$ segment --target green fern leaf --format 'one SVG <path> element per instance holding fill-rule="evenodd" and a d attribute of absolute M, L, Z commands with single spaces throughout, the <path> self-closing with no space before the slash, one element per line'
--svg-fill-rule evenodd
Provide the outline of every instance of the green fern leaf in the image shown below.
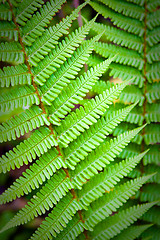
<path fill-rule="evenodd" d="M 119 207 L 123 205 L 123 203 L 127 201 L 130 197 L 134 195 L 137 190 L 153 175 L 149 175 L 144 177 L 129 181 L 117 187 L 115 187 L 113 191 L 107 192 L 105 194 L 90 205 L 89 209 L 84 216 L 85 216 L 85 227 L 91 229 L 101 221 L 106 218 L 114 212 L 116 212 Z"/>
<path fill-rule="evenodd" d="M 53 146 L 57 146 L 57 142 L 55 138 L 48 128 L 44 127 L 41 128 L 36 130 L 31 136 L 31 137 L 26 140 L 19 145 L 15 148 L 13 148 L 13 151 L 11 150 L 7 153 L 1 157 L 0 161 L 1 161 L 0 171 L 5 173 L 5 172 L 15 168 L 16 167 L 20 168 L 24 163 L 28 165 L 28 162 L 32 162 L 33 159 L 36 159 L 36 156 L 40 156 L 49 149 Z"/>
<path fill-rule="evenodd" d="M 22 195 L 27 194 L 33 190 L 39 187 L 46 179 L 50 179 L 50 178 L 56 171 L 56 170 L 66 166 L 61 156 L 59 156 L 57 151 L 53 148 L 54 149 L 51 149 L 40 157 L 34 164 L 30 166 L 31 167 L 25 171 L 13 184 L 0 196 L 0 204 L 5 203 L 13 200 L 17 197 L 24 196 Z"/>
<path fill-rule="evenodd" d="M 25 0 L 24 2 L 19 5 L 16 13 L 16 22 L 21 25 L 23 26 L 27 23 L 25 22 L 32 17 L 32 15 L 37 9 L 42 7 L 43 1 L 41 0 Z"/>
<path fill-rule="evenodd" d="M 22 29 L 23 35 L 22 39 L 25 44 L 30 46 L 36 39 L 37 37 L 43 35 L 41 34 L 45 31 L 45 27 L 50 21 L 54 15 L 65 1 L 66 0 L 56 0 L 54 1 L 52 0 L 48 2 L 40 8 L 40 12 L 37 12 L 31 19 Z"/>
<path fill-rule="evenodd" d="M 17 32 L 16 27 L 13 23 L 12 21 L 11 23 L 9 22 L 3 21 L 0 26 L 0 37 L 3 39 L 13 40 L 14 39 L 16 41 L 18 41 L 18 30 Z"/>
<path fill-rule="evenodd" d="M 99 224 L 95 227 L 94 234 L 90 234 L 93 240 L 94 239 L 109 239 L 113 237 L 129 226 L 135 221 L 150 208 L 155 205 L 155 202 L 151 203 L 149 203 L 135 206 L 131 207 L 116 214 L 109 219 L 104 220 L 103 223 L 101 221 L 101 225 Z"/>
<path fill-rule="evenodd" d="M 0 97 L 0 107 L 2 112 L 8 111 L 9 110 L 13 110 L 17 108 L 23 107 L 27 107 L 33 105 L 34 103 L 37 105 L 39 105 L 39 99 L 36 93 L 35 94 L 35 89 L 31 86 L 23 85 L 25 86 L 19 87 L 18 86 L 10 90 L 10 92 L 6 94 L 6 92 L 2 92 L 1 96 Z"/>
<path fill-rule="evenodd" d="M 6 122 L 1 124 L 0 127 L 0 142 L 4 142 L 8 140 L 14 140 L 19 137 L 24 135 L 24 134 L 29 132 L 36 128 L 45 125 L 43 124 L 50 125 L 50 123 L 47 118 L 47 117 L 42 111 L 40 108 L 34 105 L 34 106 L 17 116 L 14 117 L 16 118 L 12 118 Z"/>
<path fill-rule="evenodd" d="M 12 13 L 10 9 L 9 8 L 9 7 L 8 3 L 3 3 L 5 4 L 1 4 L 0 7 L 0 19 L 2 20 L 6 20 L 11 21 L 12 19 Z"/>
<path fill-rule="evenodd" d="M 22 65 L 8 67 L 4 67 L 2 72 L 1 68 L 0 71 L 0 79 L 1 87 L 7 87 L 19 85 L 22 85 L 26 84 L 31 85 L 31 75 L 32 74 L 28 73 L 28 70 L 26 66 L 22 64 Z"/>
<path fill-rule="evenodd" d="M 24 54 L 23 52 L 20 44 L 15 42 L 13 43 L 9 43 L 7 42 L 3 43 L 3 41 L 0 45 L 0 59 L 1 61 L 5 61 L 11 63 L 17 63 L 15 64 L 23 63 L 24 61 Z"/>
<path fill-rule="evenodd" d="M 28 51 L 28 56 L 29 60 L 28 60 L 33 66 L 37 66 L 37 63 L 41 61 L 44 57 L 46 55 L 53 49 L 51 48 L 55 48 L 55 45 L 58 44 L 58 40 L 63 34 L 67 34 L 68 32 L 68 30 L 67 30 L 71 25 L 72 21 L 76 19 L 78 15 L 78 12 L 87 4 L 85 3 L 84 3 L 74 10 L 70 15 L 65 18 L 63 18 L 63 20 L 55 26 L 51 27 L 48 28 L 50 29 L 46 29 L 43 35 L 39 38 L 27 49 Z"/>

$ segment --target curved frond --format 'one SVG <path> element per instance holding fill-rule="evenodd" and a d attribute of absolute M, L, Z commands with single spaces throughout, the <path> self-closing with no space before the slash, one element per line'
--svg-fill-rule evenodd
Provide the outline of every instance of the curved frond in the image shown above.
<path fill-rule="evenodd" d="M 19 85 L 23 85 L 26 84 L 31 85 L 31 74 L 29 73 L 27 68 L 26 65 L 21 64 L 23 65 L 12 66 L 4 67 L 2 71 L 0 68 L 0 81 L 1 87 L 7 87 Z"/>
<path fill-rule="evenodd" d="M 85 219 L 85 226 L 91 230 L 93 227 L 103 220 L 108 217 L 114 212 L 116 212 L 119 207 L 123 205 L 127 200 L 137 192 L 140 187 L 153 175 L 149 175 L 144 177 L 143 177 L 132 180 L 120 185 L 119 186 L 114 188 L 113 191 L 107 192 L 101 197 L 99 198 L 90 205 L 88 209 L 89 210 L 84 213 Z"/>
<path fill-rule="evenodd" d="M 26 24 L 27 20 L 31 18 L 33 15 L 33 14 L 37 9 L 42 7 L 43 1 L 41 0 L 23 0 L 23 2 L 21 2 L 18 6 L 16 14 L 16 22 L 21 25 L 24 26 Z"/>
<path fill-rule="evenodd" d="M 137 19 L 132 19 L 129 17 L 122 15 L 121 14 L 114 11 L 107 7 L 102 4 L 94 2 L 90 2 L 90 4 L 95 10 L 101 14 L 106 18 L 110 17 L 112 22 L 118 26 L 118 27 L 122 28 L 126 31 L 136 34 L 140 34 L 138 35 L 142 36 L 144 32 L 144 29 L 142 23 Z"/>
<path fill-rule="evenodd" d="M 0 126 L 0 142 L 4 142 L 9 141 L 13 139 L 14 140 L 19 137 L 24 135 L 24 134 L 29 132 L 36 128 L 45 125 L 43 124 L 50 125 L 50 123 L 47 118 L 46 114 L 43 113 L 41 109 L 37 106 L 34 105 L 34 106 L 28 109 L 17 116 L 13 117 L 6 122 L 2 123 Z"/>
<path fill-rule="evenodd" d="M 62 158 L 58 153 L 54 147 L 47 152 L 42 155 L 37 161 L 26 170 L 26 172 L 23 172 L 22 176 L 19 177 L 0 197 L 0 203 L 3 204 L 10 201 L 15 200 L 17 196 L 18 197 L 22 196 L 25 194 L 27 194 L 33 190 L 39 187 L 46 179 L 50 179 L 52 175 L 56 172 L 56 170 L 62 168 L 60 167 L 65 167 L 65 164 Z"/>
<path fill-rule="evenodd" d="M 28 162 L 32 162 L 37 157 L 35 156 L 40 156 L 44 153 L 48 151 L 52 146 L 56 146 L 57 144 L 56 140 L 53 134 L 52 135 L 49 129 L 45 127 L 41 127 L 41 128 L 36 130 L 27 140 L 25 140 L 18 145 L 14 148 L 1 157 L 0 162 L 1 162 L 0 171 L 5 173 L 5 172 L 15 168 L 16 167 L 20 168 L 23 164 L 28 164 Z"/>
<path fill-rule="evenodd" d="M 76 212 L 78 210 L 81 208 L 79 205 L 78 201 L 72 197 L 71 193 L 68 193 L 67 196 L 60 201 L 48 216 L 45 220 L 36 231 L 32 236 L 30 239 L 34 240 L 42 239 L 51 239 L 53 235 L 55 238 L 57 234 L 58 233 L 63 230 L 63 229 L 69 221 Z"/>
<path fill-rule="evenodd" d="M 49 114 L 49 118 L 52 123 L 56 125 L 60 125 L 60 118 L 64 118 L 67 113 L 71 111 L 72 108 L 81 101 L 86 94 L 90 89 L 91 91 L 92 87 L 102 74 L 107 70 L 109 65 L 112 60 L 113 59 L 109 59 L 94 67 L 94 68 L 89 69 L 89 70 L 74 81 L 72 81 L 68 88 L 64 90 L 58 98 L 56 98 L 52 106 L 51 107 L 50 112 L 53 114 Z"/>
<path fill-rule="evenodd" d="M 113 240 L 134 240 L 138 238 L 143 232 L 152 226 L 152 224 L 147 224 L 145 225 L 135 226 L 131 226 L 124 230 L 119 234 L 115 237 L 114 236 Z"/>
<path fill-rule="evenodd" d="M 111 238 L 115 236 L 132 224 L 141 216 L 148 210 L 153 206 L 155 205 L 155 202 L 151 203 L 149 203 L 140 205 L 136 205 L 120 212 L 117 214 L 116 214 L 108 219 L 104 220 L 94 228 L 94 234 L 90 233 L 90 235 L 92 238 L 93 239 L 103 239 L 105 238 L 106 240 Z"/>
<path fill-rule="evenodd" d="M 43 85 L 41 89 L 42 93 L 41 95 L 42 97 L 42 102 L 43 102 L 48 105 L 52 105 L 52 101 L 60 94 L 63 88 L 67 86 L 70 82 L 70 80 L 74 79 L 75 77 L 81 69 L 83 65 L 87 59 L 93 48 L 94 41 L 91 41 L 87 42 L 81 46 L 80 46 L 72 57 L 62 65 L 60 69 L 55 72 L 53 76 L 52 74 L 48 81 L 46 77 L 47 82 Z"/>
<path fill-rule="evenodd" d="M 144 64 L 143 58 L 142 58 L 140 54 L 133 50 L 124 48 L 111 44 L 104 43 L 98 42 L 96 43 L 95 44 L 95 49 L 96 53 L 97 53 L 106 58 L 108 58 L 110 55 L 111 57 L 115 56 L 114 61 L 117 63 L 125 64 L 133 66 L 139 68 L 137 69 L 142 69 Z"/>
<path fill-rule="evenodd" d="M 2 112 L 4 112 L 8 110 L 13 110 L 17 108 L 30 106 L 34 104 L 39 105 L 39 100 L 38 96 L 35 92 L 35 90 L 33 86 L 29 86 L 25 85 L 23 86 L 17 86 L 13 88 L 3 92 L 2 93 L 0 96 L 0 107 Z"/>
<path fill-rule="evenodd" d="M 94 200 L 95 200 L 100 197 L 104 193 L 107 191 L 110 191 L 120 180 L 122 178 L 128 174 L 139 162 L 146 153 L 147 152 L 144 152 L 133 158 L 128 159 L 114 165 L 110 165 L 112 166 L 105 169 L 104 170 L 104 171 L 95 176 L 83 186 L 83 191 L 79 190 L 77 191 L 78 193 L 78 197 L 82 203 L 82 204 L 87 205 L 88 205 Z"/>
<path fill-rule="evenodd" d="M 48 54 L 39 64 L 39 65 L 31 71 L 34 73 L 35 78 L 35 82 L 39 84 L 39 85 L 43 85 L 50 76 L 53 82 L 54 80 L 53 76 L 51 76 L 56 70 L 58 68 L 68 59 L 66 58 L 70 58 L 76 48 L 77 47 L 82 43 L 86 35 L 89 31 L 93 23 L 94 19 L 89 22 L 89 23 L 84 26 L 83 26 L 71 34 L 67 37 L 53 49 L 53 51 Z M 77 60 L 76 56 L 78 56 L 78 52 L 77 55 L 75 52 L 75 57 L 76 58 L 72 57 L 72 61 L 63 65 L 63 71 L 66 70 L 65 67 L 69 66 L 71 63 L 75 65 L 75 63 L 74 59 Z M 50 87 L 50 85 L 44 89 L 45 93 Z M 79 55 L 80 53 L 82 51 L 79 51 Z M 89 41 L 88 44 L 89 46 Z"/>
<path fill-rule="evenodd" d="M 0 37 L 3 39 L 13 40 L 18 41 L 18 32 L 15 25 L 14 26 L 13 22 L 9 22 L 3 21 L 2 23 L 1 21 L 0 28 Z"/>
<path fill-rule="evenodd" d="M 76 139 L 76 145 L 74 141 L 70 144 L 68 148 L 64 149 L 65 161 L 68 166 L 72 166 L 72 170 L 76 164 L 80 161 L 84 159 L 88 154 L 90 152 L 98 146 L 99 146 L 101 142 L 103 142 L 107 135 L 109 135 L 118 124 L 125 118 L 128 113 L 134 106 L 130 106 L 130 107 L 125 108 L 118 111 L 112 111 L 114 112 L 105 114 L 104 118 L 99 119 L 97 123 L 92 126 L 88 129 Z"/>
<path fill-rule="evenodd" d="M 23 41 L 25 44 L 30 46 L 36 39 L 37 37 L 42 35 L 42 34 L 45 30 L 46 24 L 47 26 L 54 15 L 61 7 L 61 5 L 66 1 L 64 0 L 50 0 L 40 8 L 40 12 L 37 12 L 30 20 L 22 29 L 23 37 L 22 36 Z"/>
<path fill-rule="evenodd" d="M 6 62 L 19 64 L 24 62 L 24 54 L 22 50 L 22 48 L 20 44 L 21 43 L 11 42 L 7 42 L 3 43 L 3 41 L 0 45 L 0 61 Z"/>
<path fill-rule="evenodd" d="M 28 51 L 28 55 L 29 61 L 33 66 L 37 66 L 36 62 L 37 63 L 40 62 L 54 47 L 55 49 L 55 45 L 58 44 L 58 40 L 63 34 L 67 34 L 68 33 L 68 29 L 71 25 L 72 21 L 76 19 L 78 15 L 78 12 L 87 4 L 85 3 L 84 3 L 74 10 L 70 15 L 65 18 L 62 19 L 62 21 L 54 26 L 50 27 L 49 28 L 45 30 L 44 34 L 33 43 L 32 46 L 27 49 Z"/>
<path fill-rule="evenodd" d="M 44 214 L 48 209 L 53 208 L 54 204 L 57 204 L 62 197 L 66 195 L 66 194 L 73 186 L 63 170 L 62 170 L 52 176 L 42 188 L 42 189 L 33 196 L 26 206 L 19 211 L 6 225 L 2 230 L 3 231 L 4 231 L 12 227 L 18 226 L 18 225 L 26 223 L 35 217 Z"/>
<path fill-rule="evenodd" d="M 108 6 L 115 11 L 119 13 L 123 13 L 126 16 L 133 17 L 131 18 L 140 19 L 138 20 L 142 21 L 145 15 L 144 14 L 144 9 L 141 5 L 141 7 L 137 5 L 130 3 L 125 2 L 127 1 L 123 1 L 119 2 L 118 0 L 111 0 L 113 1 L 107 0 L 99 0 L 103 3 L 107 6 Z"/>
<path fill-rule="evenodd" d="M 59 137 L 58 136 L 59 141 L 66 142 L 68 143 L 68 141 L 70 142 L 77 138 L 78 135 L 80 135 L 80 132 L 83 132 L 96 122 L 98 121 L 96 120 L 105 113 L 107 108 L 108 108 L 108 105 L 111 105 L 114 98 L 118 97 L 118 96 L 120 92 L 127 84 L 127 82 L 122 82 L 124 83 L 115 86 L 105 91 L 101 94 L 100 95 L 95 97 L 95 99 L 91 99 L 90 103 L 84 105 L 84 108 L 80 107 L 80 109 L 77 109 L 75 113 L 74 112 L 65 118 L 65 120 L 62 120 L 63 125 L 62 123 L 57 129 Z"/>

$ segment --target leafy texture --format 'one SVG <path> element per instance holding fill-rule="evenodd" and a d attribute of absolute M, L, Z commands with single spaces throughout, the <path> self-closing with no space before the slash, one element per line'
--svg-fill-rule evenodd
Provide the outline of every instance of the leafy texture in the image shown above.
<path fill-rule="evenodd" d="M 141 23 L 145 17 L 143 1 L 123 1 L 120 5 L 118 0 L 102 1 L 101 6 L 105 2 L 110 13 L 116 18 L 115 9 L 118 13 L 120 23 L 124 22 L 120 15 L 124 14 L 126 19 L 126 30 L 134 20 L 129 34 L 124 32 L 124 41 L 120 30 L 95 23 L 96 17 L 87 22 L 80 27 L 77 26 L 77 19 L 80 10 L 87 8 L 88 0 L 73 10 L 67 1 L 65 6 L 69 15 L 62 18 L 64 0 L 50 0 L 46 1 L 38 0 L 7 0 L 2 2 L 0 13 L 1 24 L 0 31 L 1 40 L 0 47 L 0 59 L 4 67 L 0 70 L 1 80 L 0 108 L 5 119 L 0 126 L 0 141 L 3 145 L 8 143 L 12 146 L 9 151 L 3 154 L 0 159 L 0 171 L 2 174 L 27 164 L 27 168 L 0 196 L 0 204 L 4 204 L 26 195 L 28 200 L 24 207 L 17 212 L 2 228 L 1 232 L 29 222 L 37 217 L 42 218 L 42 222 L 32 235 L 30 239 L 110 239 L 114 237 L 121 239 L 134 239 L 152 225 L 129 226 L 138 219 L 159 224 L 154 215 L 157 208 L 159 195 L 152 191 L 150 186 L 154 182 L 157 189 L 160 181 L 159 170 L 154 164 L 158 164 L 158 155 L 152 149 L 149 153 L 146 146 L 142 149 L 132 147 L 132 141 L 143 141 L 147 146 L 159 140 L 158 130 L 155 124 L 159 118 L 156 104 L 152 111 L 143 113 L 143 107 L 147 97 L 148 101 L 147 110 L 154 101 L 158 101 L 159 93 L 156 89 L 158 81 L 152 84 L 153 76 L 159 76 L 158 69 L 158 64 L 148 68 L 148 81 L 146 98 L 137 85 L 142 86 L 146 84 L 146 80 L 143 75 L 144 63 L 142 36 L 145 32 Z M 147 57 L 149 63 L 154 61 L 159 57 L 158 50 L 159 29 L 157 33 L 152 29 L 159 26 L 159 21 L 155 12 L 155 21 L 149 21 L 148 26 L 152 31 L 147 40 L 150 47 Z M 129 69 L 126 81 L 119 84 L 112 84 L 103 80 L 104 73 L 111 67 L 113 73 L 115 65 L 121 71 L 121 64 L 123 64 L 123 73 L 125 77 L 125 64 Z M 100 43 L 100 38 L 107 35 L 117 46 L 106 43 Z M 142 157 L 145 165 L 144 173 L 139 175 L 138 166 Z M 150 202 L 139 205 L 130 198 L 135 198 L 139 193 L 141 201 Z M 98 34 L 90 35 L 91 28 L 95 29 L 98 25 Z M 94 50 L 103 57 L 98 58 L 91 55 Z M 136 75 L 136 85 L 129 79 Z M 143 125 L 144 119 L 151 124 L 147 126 Z M 148 184 L 141 191 L 141 186 L 146 183 Z M 127 38 L 131 33 L 130 44 Z M 123 44 L 124 48 L 120 49 L 119 44 Z M 117 31 L 119 35 L 119 42 L 117 42 Z M 148 164 L 152 164 L 152 168 L 148 168 Z M 147 216 L 147 210 L 152 214 Z M 84 65 L 88 60 L 89 66 Z M 121 103 L 117 103 L 119 96 Z M 127 102 L 134 103 L 128 106 Z M 159 172 L 155 176 L 155 171 Z M 154 8 L 151 4 L 150 9 Z M 119 55 L 115 54 L 119 51 Z"/>
<path fill-rule="evenodd" d="M 158 186 L 159 188 L 159 167 L 157 166 L 160 162 L 159 147 L 160 138 L 159 137 L 160 130 L 159 125 L 159 101 L 160 97 L 159 94 L 160 90 L 159 83 L 159 62 L 160 58 L 159 53 L 159 46 L 160 38 L 159 31 L 160 27 L 159 14 L 160 1 L 146 1 L 130 0 L 116 1 L 118 0 L 105 1 L 101 0 L 97 1 L 92 0 L 90 4 L 93 8 L 105 18 L 109 18 L 111 22 L 110 26 L 104 23 L 94 23 L 93 30 L 98 33 L 104 32 L 103 43 L 97 42 L 95 45 L 95 54 L 89 58 L 88 62 L 90 66 L 94 66 L 94 64 L 102 62 L 104 58 L 113 56 L 118 52 L 110 66 L 110 75 L 116 78 L 121 78 L 123 81 L 129 78 L 133 78 L 131 85 L 126 87 L 122 92 L 119 99 L 119 103 L 116 104 L 116 108 L 123 106 L 120 104 L 126 104 L 135 103 L 138 99 L 139 103 L 125 119 L 126 123 L 121 124 L 113 131 L 115 136 L 120 133 L 125 129 L 127 130 L 134 126 L 148 123 L 140 134 L 135 137 L 129 145 L 119 156 L 121 158 L 132 156 L 148 148 L 151 150 L 144 157 L 143 162 L 128 176 L 132 177 L 144 175 L 150 172 L 151 174 L 153 167 L 157 172 L 157 177 L 153 177 L 149 182 L 139 193 L 139 202 L 145 201 L 159 200 Z M 146 231 L 150 233 L 150 239 L 156 239 L 160 238 L 160 235 L 158 231 L 152 232 L 153 227 L 152 227 Z M 144 218 L 147 223 L 155 223 L 153 210 L 150 209 L 151 217 Z M 126 239 L 127 230 L 114 239 L 121 239 L 121 235 Z M 156 228 L 160 225 L 156 220 Z M 108 239 L 106 234 L 105 239 Z"/>

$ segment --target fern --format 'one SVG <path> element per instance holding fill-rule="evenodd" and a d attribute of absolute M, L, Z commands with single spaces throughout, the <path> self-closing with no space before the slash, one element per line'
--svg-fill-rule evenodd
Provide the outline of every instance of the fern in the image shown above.
<path fill-rule="evenodd" d="M 153 204 L 157 209 L 159 195 L 148 192 L 146 187 L 155 182 L 159 185 L 159 172 L 155 176 L 156 169 L 153 164 L 158 164 L 157 155 L 152 149 L 149 153 L 147 147 L 141 150 L 132 148 L 132 141 L 142 141 L 141 130 L 146 129 L 143 133 L 145 143 L 149 145 L 158 140 L 157 127 L 153 123 L 147 126 L 142 122 L 146 118 L 147 122 L 156 122 L 159 117 L 156 107 L 142 118 L 141 116 L 143 105 L 146 100 L 141 90 L 135 93 L 135 86 L 128 86 L 134 81 L 129 78 L 137 74 L 137 83 L 140 87 L 146 83 L 142 71 L 144 67 L 143 54 L 143 44 L 140 39 L 144 32 L 139 21 L 144 19 L 144 10 L 143 3 L 137 0 L 134 9 L 130 8 L 130 1 L 123 1 L 119 7 L 116 0 L 108 1 L 108 11 L 114 15 L 114 9 L 117 4 L 120 19 L 123 12 L 128 18 L 136 18 L 130 33 L 137 29 L 138 36 L 132 35 L 130 44 L 128 44 L 126 33 L 124 43 L 121 29 L 117 30 L 121 36 L 119 44 L 123 42 L 126 47 L 132 48 L 132 51 L 123 49 L 116 56 L 118 46 L 100 42 L 105 27 L 109 33 L 110 40 L 116 41 L 116 31 L 113 27 L 109 27 L 95 23 L 97 16 L 78 28 L 76 21 L 80 11 L 88 7 L 89 0 L 78 6 L 60 21 L 59 9 L 63 8 L 64 0 L 50 0 L 46 1 L 38 0 L 8 0 L 1 3 L 0 17 L 2 21 L 0 32 L 1 39 L 0 48 L 0 58 L 4 67 L 0 70 L 1 76 L 1 92 L 0 103 L 2 114 L 9 112 L 10 117 L 0 124 L 0 143 L 15 143 L 13 148 L 0 157 L 0 172 L 5 173 L 27 164 L 27 169 L 0 195 L 0 203 L 4 204 L 26 195 L 28 200 L 27 204 L 14 215 L 1 230 L 1 232 L 29 222 L 39 216 L 43 218 L 42 222 L 30 239 L 100 239 L 103 234 L 105 239 L 116 237 L 130 236 L 133 230 L 135 238 L 152 225 L 130 226 L 138 219 L 151 221 L 146 215 L 142 216 L 149 208 L 152 214 Z M 120 63 L 127 64 L 129 69 L 127 80 L 119 84 L 113 84 L 103 81 L 103 74 L 111 67 L 113 73 L 115 65 L 119 67 Z M 128 200 L 135 195 L 146 181 L 148 183 L 140 193 L 140 200 L 152 202 L 139 205 L 132 204 L 128 207 Z M 144 176 L 133 176 L 132 170 L 138 167 L 142 157 L 145 165 L 152 163 L 151 169 L 146 166 Z M 148 95 L 149 104 L 159 96 L 155 89 L 159 82 L 155 82 L 151 89 L 152 80 L 146 88 L 151 90 Z M 159 35 L 154 32 L 148 39 L 150 46 L 158 44 L 157 39 Z M 154 65 L 153 68 L 149 68 L 148 79 L 152 79 L 153 74 L 158 75 L 158 65 Z M 150 62 L 158 57 L 157 46 L 147 56 Z M 149 21 L 149 28 L 158 27 L 159 22 L 155 13 L 155 21 Z M 90 38 L 89 31 L 99 26 L 98 33 Z M 120 102 L 125 100 L 126 104 L 112 104 L 120 97 Z M 103 57 L 98 58 L 91 55 L 94 50 Z M 87 70 L 84 72 L 84 63 L 89 62 Z M 113 211 L 119 211 L 113 217 Z M 123 224 L 119 222 L 123 216 Z M 92 7 L 98 3 L 91 3 Z M 128 107 L 127 103 L 134 103 Z M 43 214 L 47 215 L 44 219 Z"/>
<path fill-rule="evenodd" d="M 138 99 L 139 103 L 125 119 L 126 123 L 122 123 L 117 127 L 113 133 L 115 136 L 123 131 L 137 125 L 141 126 L 145 123 L 148 123 L 140 134 L 136 136 L 125 150 L 119 155 L 120 159 L 125 157 L 132 156 L 143 151 L 149 147 L 150 151 L 144 157 L 143 162 L 133 171 L 128 175 L 134 178 L 137 176 L 144 175 L 152 172 L 152 169 L 156 169 L 159 172 L 159 147 L 158 143 L 160 142 L 159 135 L 159 101 L 160 97 L 159 94 L 160 90 L 159 85 L 159 62 L 160 58 L 159 53 L 159 44 L 160 40 L 159 27 L 160 29 L 159 13 L 160 1 L 149 1 L 127 0 L 119 1 L 115 0 L 109 1 L 98 0 L 100 1 L 91 1 L 90 4 L 92 8 L 102 15 L 102 16 L 111 20 L 111 26 L 107 26 L 104 21 L 101 23 L 94 23 L 93 30 L 99 34 L 105 30 L 103 39 L 103 43 L 97 42 L 95 45 L 95 54 L 89 58 L 88 62 L 91 67 L 97 62 L 102 62 L 104 58 L 112 56 L 118 52 L 110 66 L 110 76 L 121 78 L 123 81 L 133 77 L 132 84 L 124 89 L 120 95 L 119 102 L 116 106 L 117 110 L 124 104 L 135 103 Z M 159 199 L 158 186 L 159 188 L 159 174 L 158 172 L 156 177 L 152 177 L 139 194 L 139 202 L 146 201 L 153 201 Z M 150 239 L 158 239 L 160 236 L 158 232 L 152 232 L 153 226 L 149 230 L 146 231 L 150 233 Z M 152 214 L 152 218 L 144 218 L 147 222 L 152 223 L 154 218 Z M 160 224 L 156 221 L 157 227 Z M 126 231 L 121 236 L 125 236 Z M 150 212 L 154 214 L 151 208 Z"/>

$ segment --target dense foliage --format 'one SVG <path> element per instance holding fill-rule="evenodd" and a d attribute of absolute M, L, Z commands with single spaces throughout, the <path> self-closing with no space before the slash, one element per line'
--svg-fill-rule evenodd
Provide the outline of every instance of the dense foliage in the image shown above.
<path fill-rule="evenodd" d="M 5 120 L 0 126 L 0 142 L 8 144 L 12 141 L 20 140 L 15 147 L 0 157 L 0 172 L 5 173 L 27 164 L 27 169 L 0 196 L 0 203 L 5 204 L 28 194 L 29 201 L 2 229 L 1 232 L 28 222 L 39 216 L 48 215 L 29 239 L 137 239 L 147 228 L 152 238 L 155 226 L 151 227 L 150 222 L 158 223 L 154 217 L 157 213 L 160 196 L 157 190 L 160 176 L 154 172 L 158 171 L 158 148 L 156 144 L 159 140 L 158 127 L 159 116 L 157 109 L 159 103 L 158 80 L 159 76 L 158 67 L 159 54 L 157 50 L 159 36 L 147 39 L 149 33 L 159 26 L 159 21 L 152 22 L 148 25 L 140 26 L 142 19 L 146 25 L 147 13 L 157 7 L 156 3 L 146 10 L 146 3 L 142 1 L 123 1 L 119 5 L 116 0 L 97 2 L 86 2 L 78 6 L 65 16 L 62 10 L 64 6 L 71 6 L 70 2 L 63 0 L 51 0 L 47 1 L 37 0 L 5 0 L 1 2 L 0 15 L 1 22 L 0 31 L 1 38 L 0 49 L 0 61 L 4 64 L 1 70 L 1 89 L 0 104 L 1 110 L 5 116 Z M 97 16 L 90 20 L 83 17 L 84 23 L 81 27 L 77 27 L 77 19 L 80 10 L 89 9 L 88 3 L 101 14 L 107 17 L 114 18 L 114 27 L 96 23 Z M 127 80 L 117 84 L 112 84 L 101 76 L 111 67 L 111 75 Z M 100 42 L 106 38 L 125 47 Z M 129 24 L 121 30 L 126 17 Z M 121 19 L 120 29 L 115 28 L 117 22 Z M 98 35 L 93 33 L 93 29 L 98 31 Z M 60 17 L 56 14 L 61 10 Z M 142 158 L 144 163 L 139 165 Z M 87 61 L 89 66 L 84 66 Z M 149 150 L 151 143 L 153 148 Z M 146 126 L 146 122 L 151 123 Z"/>

